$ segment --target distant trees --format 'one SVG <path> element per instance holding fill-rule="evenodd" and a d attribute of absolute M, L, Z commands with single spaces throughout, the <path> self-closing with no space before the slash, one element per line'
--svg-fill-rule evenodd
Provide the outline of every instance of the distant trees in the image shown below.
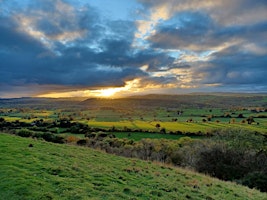
<path fill-rule="evenodd" d="M 243 114 L 242 113 L 238 115 L 237 118 L 244 118 Z"/>
<path fill-rule="evenodd" d="M 254 118 L 255 117 L 251 116 L 246 119 L 246 120 L 248 124 L 253 124 L 251 123 L 255 122 Z"/>
<path fill-rule="evenodd" d="M 194 121 L 192 120 L 194 119 L 190 118 L 185 122 L 190 122 L 190 123 Z"/>
<path fill-rule="evenodd" d="M 4 122 L 6 120 L 2 117 L 0 117 L 0 123 Z"/>

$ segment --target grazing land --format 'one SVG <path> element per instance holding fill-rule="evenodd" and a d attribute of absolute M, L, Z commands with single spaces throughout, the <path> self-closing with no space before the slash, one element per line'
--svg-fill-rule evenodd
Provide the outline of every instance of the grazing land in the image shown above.
<path fill-rule="evenodd" d="M 222 182 L 175 167 L 180 167 L 207 174 L 225 181 L 230 181 L 267 192 L 267 94 L 191 94 L 189 95 L 156 95 L 138 96 L 119 99 L 83 99 L 79 98 L 61 99 L 37 98 L 0 99 L 0 132 L 6 133 L 1 135 L 1 171 L 2 185 L 4 197 L 11 195 L 12 199 L 17 199 L 21 196 L 26 199 L 68 199 L 127 199 L 159 199 L 262 199 L 266 198 L 266 193 L 262 193 L 229 183 Z M 38 185 L 45 189 L 40 191 L 36 190 L 32 191 L 33 185 Z M 102 153 L 88 148 L 101 149 Z M 214 186 L 218 181 L 218 189 Z M 122 158 L 117 155 L 129 158 Z M 20 162 L 14 164 L 16 160 Z M 26 138 L 14 137 L 19 136 Z"/>
<path fill-rule="evenodd" d="M 142 161 L 137 159 L 129 159 L 108 154 L 87 148 L 65 145 L 60 145 L 32 139 L 18 137 L 2 133 L 0 136 L 0 147 L 1 151 L 0 164 L 0 179 L 1 199 L 62 199 L 182 199 L 218 199 L 263 200 L 267 198 L 267 194 L 238 185 L 234 183 L 220 181 L 216 179 L 186 170 L 156 163 Z M 32 147 L 28 146 L 32 143 Z"/>
<path fill-rule="evenodd" d="M 17 120 L 24 122 L 33 122 L 40 119 L 49 122 L 62 119 L 67 119 L 71 121 L 87 124 L 91 127 L 99 128 L 107 130 L 110 129 L 123 131 L 127 132 L 127 130 L 143 132 L 147 131 L 154 132 L 160 132 L 164 127 L 163 131 L 167 133 L 199 133 L 199 135 L 204 135 L 215 129 L 232 127 L 245 129 L 260 132 L 267 135 L 267 95 L 237 94 L 218 94 L 208 95 L 192 94 L 190 95 L 153 95 L 141 96 L 118 99 L 56 99 L 36 98 L 4 99 L 0 99 L 0 116 L 6 120 L 11 122 Z"/>

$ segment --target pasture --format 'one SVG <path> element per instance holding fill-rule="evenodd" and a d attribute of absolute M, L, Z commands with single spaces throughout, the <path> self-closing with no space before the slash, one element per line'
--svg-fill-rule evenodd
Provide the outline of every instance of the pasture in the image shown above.
<path fill-rule="evenodd" d="M 18 199 L 22 200 L 35 199 L 182 199 L 212 199 L 263 200 L 267 198 L 266 194 L 237 184 L 223 181 L 183 169 L 157 163 L 143 161 L 136 159 L 130 159 L 107 154 L 99 151 L 75 146 L 55 144 L 33 139 L 14 136 L 0 133 L 0 152 L 1 157 L 0 162 L 0 177 L 2 181 L 0 182 L 1 194 L 1 199 Z M 32 147 L 28 146 L 32 143 Z"/>
<path fill-rule="evenodd" d="M 158 133 L 163 127 L 166 133 L 198 133 L 205 134 L 210 132 L 215 129 L 222 128 L 239 128 L 256 131 L 267 135 L 267 110 L 263 107 L 254 107 L 240 108 L 240 107 L 224 109 L 214 108 L 186 108 L 182 109 L 161 107 L 141 109 L 124 109 L 116 107 L 111 108 L 109 107 L 103 107 L 79 109 L 78 108 L 69 110 L 67 109 L 43 110 L 29 108 L 27 109 L 6 109 L 0 108 L 0 117 L 1 117 L 10 122 L 18 120 L 22 122 L 30 123 L 39 120 L 50 122 L 57 121 L 61 119 L 67 119 L 73 122 L 83 123 L 95 128 L 100 128 L 108 130 L 113 129 L 122 130 L 127 132 L 127 130 L 135 130 L 141 132 L 146 131 Z M 249 118 L 253 119 L 252 123 L 248 123 Z"/>

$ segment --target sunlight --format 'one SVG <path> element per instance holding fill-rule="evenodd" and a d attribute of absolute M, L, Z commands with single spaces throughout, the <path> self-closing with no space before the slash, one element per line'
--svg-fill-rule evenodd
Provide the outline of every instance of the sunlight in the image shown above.
<path fill-rule="evenodd" d="M 136 94 L 139 93 L 139 94 L 145 91 L 155 92 L 155 90 L 159 90 L 163 88 L 163 87 L 167 88 L 171 88 L 175 87 L 171 84 L 165 84 L 147 83 L 143 84 L 141 79 L 137 78 L 132 80 L 126 81 L 125 85 L 122 87 L 114 87 L 95 89 L 79 90 L 64 92 L 51 92 L 44 94 L 40 94 L 35 97 L 53 98 L 57 98 L 80 97 L 87 97 L 108 98 L 116 98 L 123 97 Z"/>
<path fill-rule="evenodd" d="M 95 90 L 96 96 L 103 97 L 111 97 L 115 95 L 117 93 L 123 90 L 125 88 L 109 88 L 107 89 L 96 90 L 96 92 Z"/>
<path fill-rule="evenodd" d="M 76 97 L 92 97 L 109 98 L 126 96 L 135 92 L 140 91 L 140 80 L 138 79 L 132 79 L 134 80 L 126 81 L 126 82 L 125 86 L 122 87 L 106 88 L 91 90 L 90 89 L 86 90 L 80 90 L 65 92 L 51 92 L 44 94 L 40 94 L 35 97 L 39 97 L 49 98 Z"/>

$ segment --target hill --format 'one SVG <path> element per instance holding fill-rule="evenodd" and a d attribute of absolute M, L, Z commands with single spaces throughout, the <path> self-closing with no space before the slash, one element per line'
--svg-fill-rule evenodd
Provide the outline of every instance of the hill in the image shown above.
<path fill-rule="evenodd" d="M 78 199 L 186 199 L 234 199 L 247 200 L 252 199 L 256 200 L 267 199 L 267 194 L 238 185 L 233 183 L 220 181 L 216 179 L 186 170 L 169 166 L 147 162 L 135 159 L 129 159 L 108 154 L 87 148 L 49 143 L 43 141 L 26 138 L 22 138 L 5 134 L 0 134 L 0 190 L 2 199 Z M 30 143 L 34 147 L 29 147 Z"/>
<path fill-rule="evenodd" d="M 6 99 L 0 98 L 0 107 L 5 108 L 24 108 L 47 109 L 56 109 L 58 108 L 63 109 L 69 107 L 79 109 L 92 108 L 107 107 L 111 107 L 115 109 L 124 108 L 122 109 L 127 109 L 131 108 L 135 109 L 142 108 L 148 108 L 152 109 L 160 107 L 169 108 L 188 108 L 192 107 L 197 108 L 220 108 L 243 107 L 267 107 L 267 94 L 249 93 L 250 94 L 240 93 L 241 94 L 233 93 L 193 93 L 191 94 L 171 95 L 157 94 L 153 94 L 137 96 L 132 96 L 121 98 L 110 99 L 106 98 L 35 98 L 28 97 L 20 98 L 16 98 Z"/>
<path fill-rule="evenodd" d="M 172 95 L 164 95 L 154 94 L 139 96 L 134 96 L 122 98 L 114 99 L 102 99 L 90 98 L 86 100 L 81 102 L 79 105 L 85 106 L 90 108 L 95 107 L 101 107 L 103 106 L 116 108 L 153 108 L 161 107 L 170 108 L 178 108 L 176 107 L 184 108 L 188 108 L 192 107 L 197 108 L 221 108 L 242 107 L 259 106 L 265 107 L 267 104 L 267 94 L 232 94 L 224 93 L 220 94 L 216 93 L 204 94 L 199 94 L 194 94 Z"/>

